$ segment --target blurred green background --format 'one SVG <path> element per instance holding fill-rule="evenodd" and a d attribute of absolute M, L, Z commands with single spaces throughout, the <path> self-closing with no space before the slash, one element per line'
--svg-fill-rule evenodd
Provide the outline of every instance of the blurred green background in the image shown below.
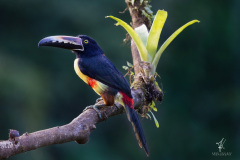
<path fill-rule="evenodd" d="M 240 38 L 239 29 L 240 1 L 236 0 L 200 0 L 152 0 L 152 9 L 155 14 L 158 9 L 168 10 L 168 17 L 161 36 L 160 45 L 178 28 L 190 20 L 197 19 L 202 23 L 192 25 L 179 35 L 165 51 L 160 61 L 157 71 L 162 78 L 157 80 L 161 85 L 165 94 L 162 104 L 157 104 L 159 111 L 155 114 L 161 126 L 157 129 L 153 121 L 141 119 L 150 150 L 150 159 L 155 160 L 161 159 L 165 160 L 204 159 L 240 159 L 240 153 L 240 51 L 239 46 Z M 114 26 L 115 21 L 103 18 L 108 15 L 113 15 L 129 22 L 131 20 L 128 12 L 120 14 L 126 7 L 124 0 L 115 1 L 107 0 L 94 0 L 90 1 L 76 0 L 32 0 L 0 0 L 0 140 L 8 139 L 8 129 L 18 129 L 21 134 L 66 124 L 81 113 L 85 106 L 93 104 L 98 97 L 91 88 L 78 78 L 73 68 L 74 54 L 69 51 L 56 48 L 45 47 L 41 48 L 37 47 L 39 40 L 49 35 L 72 35 L 85 34 L 94 38 L 100 45 L 108 57 L 124 75 L 126 71 L 121 68 L 128 61 L 132 62 L 130 45 L 122 43 L 126 33 L 121 27 Z M 9 158 L 15 160 L 26 160 L 30 159 L 39 160 L 63 160 L 67 159 L 98 160 L 147 159 L 144 151 L 139 148 L 131 127 L 125 115 L 113 117 L 97 126 L 96 130 L 92 132 L 89 143 L 83 145 L 79 145 L 73 142 L 45 147 Z M 232 157 L 213 157 L 212 152 L 218 152 L 217 144 L 222 138 L 226 138 L 223 152 L 232 152 Z"/>

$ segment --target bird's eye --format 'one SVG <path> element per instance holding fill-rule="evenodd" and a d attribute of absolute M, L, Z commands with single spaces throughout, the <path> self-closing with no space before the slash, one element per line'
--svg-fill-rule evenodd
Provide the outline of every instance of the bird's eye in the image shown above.
<path fill-rule="evenodd" d="M 86 45 L 89 41 L 88 40 L 84 40 L 84 42 Z"/>

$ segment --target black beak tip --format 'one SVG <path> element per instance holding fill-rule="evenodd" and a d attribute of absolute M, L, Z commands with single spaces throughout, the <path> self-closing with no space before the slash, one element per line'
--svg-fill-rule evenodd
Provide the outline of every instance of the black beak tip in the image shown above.
<path fill-rule="evenodd" d="M 38 48 L 42 46 L 45 46 L 46 42 L 45 37 L 44 39 L 40 40 L 38 44 Z"/>
<path fill-rule="evenodd" d="M 38 49 L 41 45 L 42 46 L 40 42 L 38 44 Z"/>

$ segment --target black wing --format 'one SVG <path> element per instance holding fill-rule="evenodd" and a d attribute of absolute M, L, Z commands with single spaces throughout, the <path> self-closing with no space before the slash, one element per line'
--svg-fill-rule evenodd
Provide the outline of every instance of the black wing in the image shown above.
<path fill-rule="evenodd" d="M 79 61 L 79 67 L 82 73 L 86 75 L 91 78 L 95 79 L 106 85 L 123 92 L 129 96 L 131 99 L 131 92 L 130 87 L 128 83 L 121 73 L 119 72 L 109 59 L 107 59 L 104 55 L 101 55 L 92 57 L 85 58 L 81 58 Z"/>

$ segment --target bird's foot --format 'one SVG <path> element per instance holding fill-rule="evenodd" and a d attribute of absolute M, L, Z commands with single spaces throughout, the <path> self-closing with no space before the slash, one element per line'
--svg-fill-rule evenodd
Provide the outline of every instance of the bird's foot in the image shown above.
<path fill-rule="evenodd" d="M 101 113 L 98 108 L 106 106 L 104 105 L 90 105 L 92 106 L 87 106 L 83 111 L 83 112 L 89 109 L 92 109 L 96 111 L 100 119 L 102 119 L 102 117 Z"/>
<path fill-rule="evenodd" d="M 100 98 L 97 99 L 96 102 L 97 103 L 102 100 L 103 100 L 101 96 Z"/>

